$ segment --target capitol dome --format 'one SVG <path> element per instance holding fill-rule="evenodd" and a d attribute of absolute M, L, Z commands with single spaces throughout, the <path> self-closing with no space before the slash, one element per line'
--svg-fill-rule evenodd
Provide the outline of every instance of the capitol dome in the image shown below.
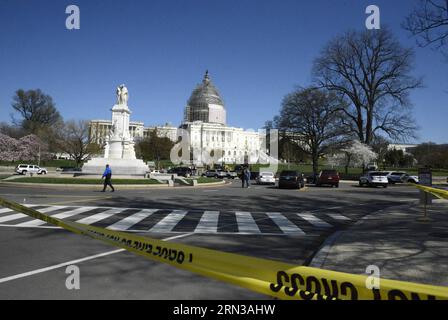
<path fill-rule="evenodd" d="M 208 71 L 206 71 L 203 81 L 193 91 L 188 101 L 185 111 L 184 122 L 194 122 L 199 121 L 209 123 L 226 124 L 226 112 L 224 103 L 218 91 L 210 79 Z"/>

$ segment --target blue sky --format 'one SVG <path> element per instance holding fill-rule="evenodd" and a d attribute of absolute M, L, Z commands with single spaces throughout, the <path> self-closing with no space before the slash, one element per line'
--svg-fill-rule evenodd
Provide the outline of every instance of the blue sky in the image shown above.
<path fill-rule="evenodd" d="M 116 86 L 125 82 L 130 92 L 131 120 L 142 121 L 147 125 L 170 123 L 177 126 L 182 120 L 184 106 L 196 84 L 200 82 L 206 69 L 210 70 L 211 77 L 223 96 L 227 108 L 229 125 L 257 129 L 279 112 L 282 97 L 296 87 L 310 84 L 312 62 L 329 39 L 347 30 L 364 28 L 365 8 L 370 4 L 377 4 L 381 10 L 382 24 L 389 26 L 404 46 L 415 46 L 415 40 L 399 26 L 417 0 L 371 1 L 357 0 L 270 1 L 250 0 L 163 0 L 158 1 L 56 0 L 0 0 L 0 121 L 10 121 L 12 95 L 19 88 L 30 89 L 39 88 L 52 96 L 65 119 L 110 119 L 110 109 L 114 103 Z M 448 142 L 448 64 L 440 54 L 429 49 L 416 48 L 415 76 L 424 76 L 425 88 L 413 92 L 414 114 L 420 127 L 419 141 Z M 70 31 L 65 28 L 65 7 L 70 4 L 78 5 L 81 11 L 81 30 Z"/>

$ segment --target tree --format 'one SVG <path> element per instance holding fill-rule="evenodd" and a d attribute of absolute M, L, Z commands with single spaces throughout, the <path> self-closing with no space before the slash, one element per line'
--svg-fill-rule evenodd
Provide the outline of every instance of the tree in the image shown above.
<path fill-rule="evenodd" d="M 378 158 L 377 159 L 378 163 L 384 163 L 385 157 L 389 150 L 389 141 L 385 138 L 381 136 L 376 136 L 373 141 L 371 145 L 373 151 L 377 154 Z"/>
<path fill-rule="evenodd" d="M 12 162 L 21 160 L 26 161 L 35 161 L 41 158 L 44 159 L 50 158 L 49 157 L 46 144 L 41 141 L 36 135 L 28 135 L 18 139 L 13 138 L 7 135 L 0 133 L 0 160 Z"/>
<path fill-rule="evenodd" d="M 325 155 L 329 150 L 333 148 L 339 143 L 344 133 L 344 127 L 340 125 L 340 119 L 338 110 L 342 108 L 342 102 L 335 94 L 322 90 L 311 88 L 300 88 L 286 96 L 283 100 L 280 115 L 276 120 L 276 125 L 279 130 L 284 132 L 294 140 L 298 141 L 304 152 L 310 155 L 313 163 L 313 173 L 317 176 L 318 168 L 319 158 Z"/>
<path fill-rule="evenodd" d="M 361 167 L 364 169 L 369 163 L 373 161 L 377 158 L 377 154 L 373 151 L 371 147 L 367 145 L 362 143 L 358 140 L 354 140 L 348 147 L 341 149 L 341 152 L 337 153 L 328 159 L 328 164 L 335 166 L 344 166 L 346 175 L 348 172 L 348 167 Z"/>
<path fill-rule="evenodd" d="M 429 142 L 425 143 L 419 145 L 411 150 L 411 153 L 415 158 L 420 166 L 429 166 L 433 168 L 442 169 L 448 168 L 448 145 L 438 145 L 434 143 Z"/>
<path fill-rule="evenodd" d="M 13 99 L 12 108 L 19 113 L 21 119 L 17 120 L 13 118 L 13 122 L 20 126 L 29 133 L 36 133 L 43 128 L 50 128 L 58 122 L 60 122 L 62 118 L 56 108 L 51 96 L 44 94 L 40 89 L 24 91 L 23 89 L 18 89 Z"/>
<path fill-rule="evenodd" d="M 172 142 L 169 138 L 165 137 L 159 137 L 158 133 L 156 128 L 155 130 L 150 132 L 149 137 L 142 139 L 136 143 L 136 152 L 138 157 L 142 158 L 146 161 L 152 160 L 156 162 L 156 166 L 159 167 L 160 160 L 169 160 L 171 150 L 174 146 L 174 142 Z"/>
<path fill-rule="evenodd" d="M 93 137 L 90 136 L 89 129 L 89 122 L 85 120 L 74 121 L 76 120 L 71 120 L 66 122 L 65 122 L 60 132 L 57 142 L 59 149 L 63 152 L 69 154 L 72 159 L 74 159 L 78 167 L 86 160 L 94 155 L 98 155 L 102 150 L 102 146 L 95 143 Z"/>
<path fill-rule="evenodd" d="M 417 44 L 422 47 L 425 47 L 433 45 L 437 49 L 442 49 L 448 45 L 448 0 L 419 0 L 419 4 L 406 19 L 403 25 L 403 27 L 417 37 Z"/>
<path fill-rule="evenodd" d="M 318 58 L 314 61 L 313 72 L 314 78 L 319 87 L 325 88 L 335 93 L 349 103 L 341 110 L 345 116 L 344 121 L 346 126 L 358 137 L 360 142 L 370 145 L 376 136 L 383 133 L 394 140 L 406 140 L 415 137 L 416 126 L 410 114 L 411 105 L 409 99 L 409 94 L 413 89 L 421 87 L 422 81 L 411 76 L 414 56 L 413 49 L 402 47 L 389 30 L 383 29 L 379 30 L 368 30 L 361 32 L 350 31 L 332 40 L 323 50 Z"/>
<path fill-rule="evenodd" d="M 279 140 L 279 158 L 286 160 L 288 164 L 291 162 L 304 162 L 305 160 L 309 160 L 309 154 L 303 151 L 303 148 L 301 148 L 298 141 L 294 141 L 292 138 L 283 133 Z"/>
<path fill-rule="evenodd" d="M 20 127 L 3 122 L 1 122 L 0 125 L 0 133 L 1 133 L 7 136 L 17 139 L 26 135 L 26 132 Z"/>

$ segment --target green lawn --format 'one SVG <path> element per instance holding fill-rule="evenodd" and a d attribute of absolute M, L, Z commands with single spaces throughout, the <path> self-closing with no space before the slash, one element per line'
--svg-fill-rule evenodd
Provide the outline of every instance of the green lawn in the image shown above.
<path fill-rule="evenodd" d="M 219 179 L 204 177 L 197 177 L 199 178 L 191 179 L 193 178 L 189 178 L 183 179 L 188 182 L 188 185 L 193 185 L 193 180 L 197 180 L 198 184 L 213 183 L 221 182 L 223 180 Z M 186 185 L 179 180 L 176 182 Z"/>
<path fill-rule="evenodd" d="M 6 179 L 7 178 L 11 176 L 12 175 L 7 174 L 5 175 L 0 175 L 0 180 Z"/>
<path fill-rule="evenodd" d="M 65 184 L 80 184 L 97 185 L 102 184 L 104 180 L 98 179 L 69 178 L 58 178 L 36 177 L 26 177 L 22 178 L 14 179 L 13 182 L 26 183 L 32 183 Z M 139 185 L 156 184 L 160 184 L 158 180 L 152 179 L 112 179 L 112 183 L 118 185 Z"/>

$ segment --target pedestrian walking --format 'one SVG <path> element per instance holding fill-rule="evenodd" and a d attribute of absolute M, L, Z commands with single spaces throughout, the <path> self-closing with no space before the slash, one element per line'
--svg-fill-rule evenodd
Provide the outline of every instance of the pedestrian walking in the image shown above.
<path fill-rule="evenodd" d="M 242 182 L 242 188 L 246 187 L 245 186 L 246 177 L 245 170 L 245 169 L 244 169 L 241 171 L 240 178 Z"/>
<path fill-rule="evenodd" d="M 249 169 L 250 168 L 246 168 L 245 173 L 246 178 L 246 182 L 247 188 L 250 188 L 251 173 Z"/>
<path fill-rule="evenodd" d="M 104 178 L 104 187 L 102 191 L 103 192 L 105 192 L 108 185 L 112 189 L 111 192 L 114 192 L 114 188 L 111 182 L 112 175 L 112 171 L 108 163 L 106 166 L 106 168 L 103 174 L 102 179 Z"/>

